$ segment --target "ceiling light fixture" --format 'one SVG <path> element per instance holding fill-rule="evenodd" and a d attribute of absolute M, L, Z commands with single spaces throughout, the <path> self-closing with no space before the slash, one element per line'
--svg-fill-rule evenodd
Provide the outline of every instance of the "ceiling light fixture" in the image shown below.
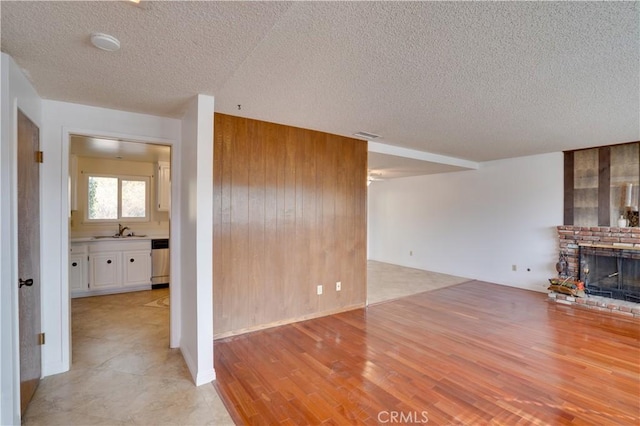
<path fill-rule="evenodd" d="M 117 51 L 120 47 L 120 43 L 118 39 L 110 35 L 101 33 L 92 33 L 91 36 L 91 41 L 94 46 L 102 50 L 113 52 L 111 51 Z"/>
<path fill-rule="evenodd" d="M 375 172 L 369 171 L 367 177 L 367 186 L 369 186 L 372 182 L 384 180 L 382 178 L 382 172 Z"/>

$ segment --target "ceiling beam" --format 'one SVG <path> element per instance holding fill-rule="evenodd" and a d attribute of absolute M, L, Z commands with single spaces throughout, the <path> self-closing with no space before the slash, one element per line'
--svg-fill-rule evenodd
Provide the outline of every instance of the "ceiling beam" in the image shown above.
<path fill-rule="evenodd" d="M 395 156 L 448 165 L 469 169 L 479 169 L 479 163 L 467 160 L 412 149 L 399 147 L 382 143 L 369 141 L 368 144 L 368 151 L 381 154 L 393 155 Z"/>

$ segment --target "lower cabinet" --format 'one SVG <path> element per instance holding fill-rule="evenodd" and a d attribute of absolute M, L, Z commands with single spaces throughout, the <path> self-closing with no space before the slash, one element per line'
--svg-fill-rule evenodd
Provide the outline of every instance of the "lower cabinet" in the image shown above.
<path fill-rule="evenodd" d="M 123 252 L 123 259 L 124 263 L 123 268 L 124 272 L 123 281 L 123 286 L 128 286 L 144 284 L 149 284 L 151 279 L 151 261 L 150 250 L 139 250 L 137 251 L 131 251 Z"/>
<path fill-rule="evenodd" d="M 70 291 L 72 297 L 77 297 L 151 289 L 151 249 L 150 240 L 125 240 L 123 241 L 95 241 L 84 243 L 71 244 L 69 276 Z"/>
<path fill-rule="evenodd" d="M 87 254 L 74 254 L 69 256 L 69 278 L 70 290 L 72 294 L 80 292 L 87 291 L 89 282 L 88 273 L 88 265 Z"/>
<path fill-rule="evenodd" d="M 90 274 L 90 288 L 97 290 L 117 287 L 121 287 L 120 270 L 120 260 L 121 256 L 119 252 L 110 252 L 106 253 L 89 254 L 90 262 L 89 266 Z"/>

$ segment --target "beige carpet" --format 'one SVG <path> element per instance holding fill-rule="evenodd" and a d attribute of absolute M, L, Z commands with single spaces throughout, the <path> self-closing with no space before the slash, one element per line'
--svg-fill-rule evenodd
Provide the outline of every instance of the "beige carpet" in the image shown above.
<path fill-rule="evenodd" d="M 396 299 L 423 292 L 446 287 L 468 281 L 470 279 L 422 270 L 369 260 L 367 267 L 368 278 L 367 283 L 367 298 L 369 304 L 373 304 Z M 166 308 L 170 306 L 169 296 L 165 296 L 143 305 L 150 307 Z"/>
<path fill-rule="evenodd" d="M 373 304 L 396 299 L 427 291 L 433 290 L 459 284 L 470 279 L 400 266 L 376 261 L 369 260 L 367 270 L 368 275 L 367 284 L 367 300 L 369 304 Z"/>

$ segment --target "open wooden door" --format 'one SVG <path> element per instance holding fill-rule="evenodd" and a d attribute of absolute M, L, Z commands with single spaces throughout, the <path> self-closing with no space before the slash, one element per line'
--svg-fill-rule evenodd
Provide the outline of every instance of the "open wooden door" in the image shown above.
<path fill-rule="evenodd" d="M 42 160 L 39 150 L 39 128 L 18 110 L 18 145 L 17 150 L 18 174 L 17 178 L 18 194 L 18 268 L 19 280 L 18 285 L 19 313 L 20 368 L 20 381 L 21 411 L 23 415 L 39 383 L 41 374 L 41 350 L 40 345 L 44 343 L 44 337 L 41 333 L 40 276 L 40 245 L 39 164 Z"/>

